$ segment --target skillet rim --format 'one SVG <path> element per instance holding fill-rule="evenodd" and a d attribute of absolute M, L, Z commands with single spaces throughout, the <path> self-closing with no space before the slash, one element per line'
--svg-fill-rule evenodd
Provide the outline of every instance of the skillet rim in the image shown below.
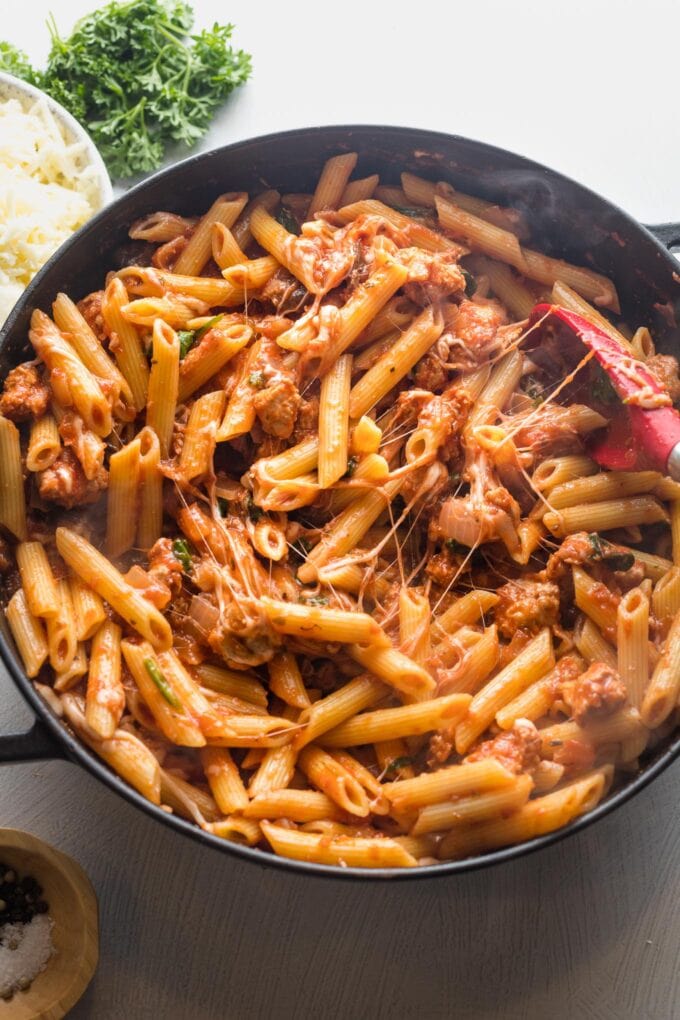
<path fill-rule="evenodd" d="M 65 759 L 81 765 L 102 782 L 148 816 L 202 844 L 259 866 L 320 878 L 345 881 L 429 879 L 474 871 L 511 861 L 542 849 L 585 829 L 626 802 L 642 790 L 680 755 L 680 733 L 634 777 L 608 796 L 592 810 L 564 827 L 526 842 L 473 857 L 410 869 L 386 868 L 373 869 L 324 865 L 281 857 L 272 853 L 230 842 L 200 829 L 197 825 L 152 804 L 104 763 L 52 713 L 20 666 L 5 634 L 0 630 L 0 657 L 19 691 L 55 741 L 55 757 L 65 751 Z M 112 213 L 159 183 L 185 171 L 187 167 L 207 164 L 237 150 L 246 151 L 251 147 L 298 140 L 306 144 L 329 135 L 344 135 L 349 143 L 354 134 L 376 137 L 385 131 L 408 140 L 408 144 L 435 147 L 438 143 L 468 146 L 491 159 L 502 157 L 520 161 L 526 170 L 563 182 L 624 219 L 631 228 L 652 243 L 672 271 L 677 272 L 677 261 L 660 240 L 646 227 L 624 210 L 578 181 L 518 153 L 464 136 L 426 129 L 394 125 L 354 124 L 330 124 L 257 135 L 189 156 L 143 179 L 97 213 L 61 246 L 40 270 L 25 290 L 0 330 L 0 354 L 7 343 L 16 322 L 54 267 L 73 247 L 83 245 L 112 217 Z"/>

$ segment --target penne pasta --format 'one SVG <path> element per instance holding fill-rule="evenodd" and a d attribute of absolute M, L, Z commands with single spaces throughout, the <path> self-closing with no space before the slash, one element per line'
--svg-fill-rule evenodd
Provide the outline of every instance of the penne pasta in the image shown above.
<path fill-rule="evenodd" d="M 325 747 L 339 747 L 354 746 L 418 735 L 431 731 L 453 726 L 462 718 L 469 706 L 471 699 L 469 695 L 458 693 L 414 704 L 362 713 L 348 720 L 318 738 Z"/>
<path fill-rule="evenodd" d="M 353 180 L 348 182 L 339 200 L 339 206 L 343 206 L 367 199 L 372 197 L 379 182 L 379 174 L 372 174 L 367 177 Z"/>
<path fill-rule="evenodd" d="M 58 675 L 63 675 L 69 671 L 78 650 L 75 623 L 68 582 L 63 578 L 56 582 L 58 597 L 58 609 L 57 614 L 46 618 L 47 640 L 50 665 Z M 68 677 L 64 685 L 68 689 Z"/>
<path fill-rule="evenodd" d="M 423 311 L 410 327 L 362 378 L 352 389 L 349 399 L 349 413 L 352 418 L 358 419 L 378 403 L 413 367 L 438 339 L 443 329 L 443 321 L 437 310 L 429 308 Z"/>
<path fill-rule="evenodd" d="M 200 663 L 194 670 L 196 676 L 201 684 L 219 693 L 235 697 L 263 708 L 267 707 L 267 694 L 261 683 L 252 675 L 242 672 L 238 672 L 206 663 Z"/>
<path fill-rule="evenodd" d="M 406 779 L 386 784 L 383 788 L 384 793 L 397 810 L 402 812 L 421 808 L 427 805 L 439 803 L 443 801 L 515 785 L 516 778 L 495 759 L 489 758 L 481 761 L 449 766 L 432 773 L 426 773 L 412 779 Z"/>
<path fill-rule="evenodd" d="M 557 537 L 562 537 L 580 531 L 599 532 L 637 525 L 669 521 L 669 516 L 661 504 L 653 497 L 644 495 L 599 502 L 592 505 L 566 507 L 562 510 L 546 513 L 542 519 L 551 533 Z"/>
<path fill-rule="evenodd" d="M 238 243 L 231 230 L 222 223 L 214 222 L 212 226 L 211 243 L 212 256 L 219 269 L 224 269 L 247 261 L 247 256 Z"/>
<path fill-rule="evenodd" d="M 614 650 L 593 621 L 586 617 L 581 617 L 574 630 L 574 643 L 579 652 L 589 663 L 602 662 L 616 670 L 618 662 L 617 656 Z M 612 627 L 613 623 L 608 615 L 609 622 L 607 626 Z"/>
<path fill-rule="evenodd" d="M 121 648 L 125 662 L 135 682 L 144 701 L 151 712 L 156 723 L 166 738 L 176 745 L 191 747 L 201 747 L 206 744 L 206 740 L 181 693 L 173 683 L 174 677 L 169 677 L 156 657 L 153 647 L 147 642 L 134 644 L 126 640 L 122 642 Z"/>
<path fill-rule="evenodd" d="M 146 423 L 156 433 L 160 446 L 160 456 L 165 459 L 169 456 L 174 426 L 179 387 L 180 357 L 180 345 L 176 332 L 159 318 L 154 322 L 152 338 L 152 357 L 147 398 Z"/>
<path fill-rule="evenodd" d="M 339 820 L 344 816 L 334 801 L 324 793 L 310 790 L 278 789 L 257 794 L 244 809 L 244 815 L 249 818 L 266 819 L 279 819 L 283 818 L 300 823 L 324 820 Z"/>
<path fill-rule="evenodd" d="M 141 439 L 138 437 L 110 457 L 107 515 L 106 548 L 109 556 L 118 557 L 133 546 L 136 536 L 140 477 Z"/>
<path fill-rule="evenodd" d="M 665 721 L 673 710 L 680 694 L 680 614 L 677 614 L 674 618 L 667 636 L 662 653 L 655 667 L 643 697 L 640 712 L 642 720 L 648 728 L 655 729 Z"/>
<path fill-rule="evenodd" d="M 352 355 L 344 355 L 338 358 L 334 366 L 324 377 L 321 384 L 319 422 L 318 483 L 322 489 L 328 488 L 347 472 L 351 376 L 352 372 Z"/>
<path fill-rule="evenodd" d="M 660 479 L 660 474 L 651 471 L 629 472 L 619 472 L 611 471 L 572 480 L 550 488 L 549 502 L 553 512 L 568 507 L 581 507 L 585 504 L 600 503 L 606 501 L 611 501 L 652 491 Z"/>
<path fill-rule="evenodd" d="M 548 672 L 554 664 L 554 657 L 549 629 L 544 629 L 503 669 L 475 695 L 469 707 L 467 715 L 457 726 L 455 735 L 457 752 L 463 755 L 476 739 L 490 724 L 499 710 L 511 701 L 534 681 Z"/>
<path fill-rule="evenodd" d="M 48 414 L 34 421 L 31 427 L 29 443 L 26 458 L 26 466 L 29 471 L 36 472 L 45 470 L 53 464 L 61 451 L 61 439 L 55 418 Z"/>
<path fill-rule="evenodd" d="M 216 391 L 203 395 L 194 402 L 187 425 L 178 468 L 180 474 L 188 481 L 212 471 L 212 463 L 217 439 L 218 425 L 224 411 L 225 395 L 223 391 Z"/>
<path fill-rule="evenodd" d="M 398 867 L 412 867 L 417 865 L 416 859 L 396 841 L 389 838 L 370 838 L 347 836 L 328 837 L 294 830 L 264 821 L 261 826 L 267 840 L 277 854 L 303 861 L 314 862 L 327 865 L 338 865 L 371 868 Z"/>
<path fill-rule="evenodd" d="M 10 532 L 20 541 L 27 540 L 26 509 L 19 432 L 14 423 L 0 415 L 0 524 Z"/>
<path fill-rule="evenodd" d="M 123 374 L 106 352 L 79 309 L 65 293 L 59 293 L 52 306 L 54 321 L 59 330 L 66 335 L 70 344 L 80 360 L 93 376 L 105 381 L 112 387 L 109 398 L 113 405 L 119 396 L 127 404 L 131 403 L 133 398 L 131 390 Z"/>
<path fill-rule="evenodd" d="M 640 709 L 649 678 L 649 653 L 648 649 L 649 631 L 649 598 L 641 588 L 634 588 L 625 593 L 619 604 L 617 612 L 617 633 L 618 671 L 626 687 L 629 703 L 635 708 Z"/>
<path fill-rule="evenodd" d="M 602 797 L 610 780 L 611 771 L 604 768 L 595 771 L 553 792 L 530 801 L 509 817 L 482 823 L 464 830 L 453 830 L 439 845 L 439 855 L 441 860 L 456 859 L 533 839 L 562 827 L 594 807 Z"/>
<path fill-rule="evenodd" d="M 172 634 L 169 624 L 156 608 L 125 580 L 116 568 L 84 538 L 73 531 L 63 527 L 56 530 L 57 549 L 64 560 L 75 574 L 104 599 L 134 629 L 145 638 L 157 649 L 169 648 L 172 643 Z"/>
<path fill-rule="evenodd" d="M 199 276 L 211 256 L 212 250 L 212 232 L 215 224 L 221 224 L 227 228 L 232 227 L 247 204 L 248 198 L 247 193 L 231 193 L 218 197 L 196 226 L 186 246 L 180 253 L 174 266 L 174 273 Z"/>
<path fill-rule="evenodd" d="M 37 617 L 54 618 L 59 615 L 61 605 L 59 592 L 45 548 L 40 542 L 20 542 L 16 548 L 16 558 L 27 604 L 32 614 Z"/>
<path fill-rule="evenodd" d="M 430 673 L 424 668 L 397 649 L 374 644 L 375 645 L 351 645 L 349 649 L 351 656 L 365 668 L 401 693 L 416 699 L 426 698 L 434 691 L 435 685 Z"/>
<path fill-rule="evenodd" d="M 274 791 L 283 790 L 289 786 L 293 779 L 297 760 L 297 750 L 293 743 L 279 747 L 271 748 L 265 751 L 261 761 L 249 784 L 248 793 L 250 797 L 256 798 Z"/>
<path fill-rule="evenodd" d="M 92 638 L 85 706 L 85 715 L 87 724 L 100 739 L 107 740 L 114 736 L 121 718 L 125 705 L 125 693 L 121 678 L 121 628 L 116 624 L 108 620 L 103 622 Z"/>
<path fill-rule="evenodd" d="M 476 250 L 511 265 L 526 276 L 539 282 L 551 286 L 557 281 L 565 283 L 596 304 L 618 312 L 620 308 L 616 291 L 610 280 L 598 273 L 521 247 L 516 237 L 508 231 L 490 224 L 441 197 L 435 196 L 435 203 L 441 224 Z"/>
<path fill-rule="evenodd" d="M 357 159 L 357 153 L 347 153 L 330 158 L 325 164 L 319 179 L 309 207 L 309 213 L 313 216 L 318 211 L 328 209 L 336 209 L 339 205 L 350 177 L 356 165 Z"/>
<path fill-rule="evenodd" d="M 142 549 L 149 550 L 161 536 L 163 509 L 162 505 L 163 495 L 163 476 L 161 472 L 161 453 L 159 439 L 154 430 L 147 425 L 139 434 L 139 519 L 137 527 L 137 544 Z"/>
<path fill-rule="evenodd" d="M 599 470 L 595 462 L 585 456 L 575 455 L 547 459 L 537 466 L 532 475 L 532 484 L 534 488 L 542 492 L 549 492 L 556 487 L 570 481 L 594 474 Z"/>
<path fill-rule="evenodd" d="M 368 676 L 361 676 L 350 681 L 337 691 L 315 702 L 308 708 L 302 709 L 297 721 L 303 727 L 295 738 L 295 745 L 298 750 L 312 741 L 320 738 L 325 733 L 357 713 L 383 699 L 388 692 L 387 688 L 377 680 Z"/>
<path fill-rule="evenodd" d="M 430 641 L 430 606 L 429 599 L 421 592 L 403 586 L 400 590 L 399 606 L 400 644 L 402 650 L 414 661 L 423 666 L 427 666 L 431 654 Z"/>
<path fill-rule="evenodd" d="M 6 609 L 6 617 L 11 633 L 24 665 L 25 672 L 30 679 L 36 677 L 39 673 L 48 656 L 48 645 L 43 622 L 30 611 L 24 590 L 20 587 L 8 602 Z"/>
<path fill-rule="evenodd" d="M 287 704 L 293 707 L 302 709 L 310 707 L 311 702 L 303 682 L 295 656 L 287 652 L 280 652 L 273 656 L 268 665 L 269 683 L 269 690 Z"/>
<path fill-rule="evenodd" d="M 106 618 L 106 613 L 101 598 L 78 577 L 73 576 L 69 578 L 69 587 L 71 602 L 73 606 L 76 634 L 78 641 L 86 641 L 92 638 Z"/>
<path fill-rule="evenodd" d="M 253 332 L 249 326 L 238 323 L 221 327 L 219 322 L 205 337 L 198 347 L 191 350 L 180 365 L 177 401 L 183 404 L 198 389 L 202 386 L 218 372 L 240 351 L 252 340 Z"/>
<path fill-rule="evenodd" d="M 124 285 L 119 278 L 114 277 L 106 288 L 102 302 L 102 317 L 111 338 L 115 357 L 120 371 L 130 390 L 134 407 L 138 412 L 146 405 L 149 383 L 149 367 L 141 347 L 140 339 L 135 327 L 125 319 L 122 309 L 128 302 L 128 294 Z"/>
<path fill-rule="evenodd" d="M 660 621 L 665 624 L 671 621 L 680 610 L 680 567 L 674 566 L 659 578 L 652 593 L 652 603 L 653 615 Z"/>
<path fill-rule="evenodd" d="M 526 804 L 533 789 L 532 778 L 526 775 L 520 775 L 513 784 L 483 793 L 425 806 L 419 811 L 417 819 L 411 830 L 412 836 L 455 829 L 480 822 L 505 818 Z"/>
<path fill-rule="evenodd" d="M 368 614 L 323 608 L 318 606 L 298 604 L 294 605 L 262 597 L 262 606 L 271 624 L 277 632 L 322 641 L 350 643 L 358 642 L 362 645 L 377 647 L 389 646 L 389 640 L 380 627 Z"/>
<path fill-rule="evenodd" d="M 346 768 L 325 751 L 313 745 L 307 745 L 298 754 L 298 766 L 307 778 L 309 782 L 327 795 L 342 810 L 357 817 L 366 817 L 369 813 L 369 799 L 361 784 Z"/>
<path fill-rule="evenodd" d="M 347 553 L 357 545 L 385 508 L 397 494 L 402 484 L 400 478 L 385 484 L 382 489 L 370 492 L 354 501 L 334 519 L 326 534 L 308 555 L 307 561 L 298 572 L 299 579 L 306 583 L 315 579 L 318 568 L 327 564 L 332 558 L 339 557 Z"/>
<path fill-rule="evenodd" d="M 220 811 L 227 815 L 244 810 L 249 805 L 249 798 L 237 767 L 228 749 L 215 747 L 203 747 L 200 752 L 201 763 L 212 794 Z"/>

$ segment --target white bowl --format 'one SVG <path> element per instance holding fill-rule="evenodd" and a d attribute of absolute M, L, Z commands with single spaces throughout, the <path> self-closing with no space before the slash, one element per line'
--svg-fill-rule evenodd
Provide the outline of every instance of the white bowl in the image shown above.
<path fill-rule="evenodd" d="M 83 143 L 86 151 L 86 165 L 94 169 L 97 187 L 93 195 L 95 206 L 93 213 L 105 207 L 113 198 L 113 187 L 101 155 L 89 135 L 73 116 L 58 103 L 39 89 L 7 73 L 0 72 L 0 102 L 11 99 L 18 99 L 24 106 L 27 100 L 32 102 L 43 98 L 55 119 L 63 126 L 67 139 L 73 143 Z"/>

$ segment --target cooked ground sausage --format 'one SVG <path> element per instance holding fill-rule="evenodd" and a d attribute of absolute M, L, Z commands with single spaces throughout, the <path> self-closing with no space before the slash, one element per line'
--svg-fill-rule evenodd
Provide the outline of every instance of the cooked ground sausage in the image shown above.
<path fill-rule="evenodd" d="M 174 596 L 180 591 L 182 584 L 182 564 L 174 554 L 172 541 L 167 538 L 161 538 L 151 548 L 148 555 L 149 566 L 148 573 L 157 577 L 169 588 Z"/>
<path fill-rule="evenodd" d="M 0 414 L 16 422 L 20 422 L 43 416 L 49 407 L 50 393 L 49 389 L 42 380 L 37 367 L 29 362 L 18 366 L 9 372 L 4 384 L 4 389 L 0 401 Z"/>
<path fill-rule="evenodd" d="M 659 382 L 667 391 L 674 404 L 680 399 L 680 382 L 678 365 L 678 361 L 674 356 L 660 354 L 656 354 L 647 359 L 644 366 L 656 377 Z"/>
<path fill-rule="evenodd" d="M 626 687 L 617 671 L 604 663 L 595 662 L 578 678 L 563 685 L 563 697 L 571 709 L 573 717 L 578 723 L 584 723 L 590 719 L 609 714 L 615 711 L 625 703 L 627 694 Z"/>
<path fill-rule="evenodd" d="M 551 582 L 527 581 L 509 581 L 498 589 L 499 602 L 495 610 L 495 620 L 500 633 L 509 640 L 519 628 L 535 632 L 545 626 L 554 626 L 557 622 L 560 602 L 558 586 Z"/>
<path fill-rule="evenodd" d="M 292 380 L 286 377 L 282 377 L 269 386 L 256 393 L 253 399 L 255 410 L 263 428 L 268 434 L 282 438 L 289 438 L 292 434 L 301 400 L 297 388 Z"/>
<path fill-rule="evenodd" d="M 38 473 L 38 487 L 41 498 L 69 509 L 82 504 L 88 504 L 96 502 L 108 483 L 108 473 L 102 468 L 93 480 L 87 479 L 77 458 L 70 448 L 65 448 L 59 455 L 50 467 Z"/>
<path fill-rule="evenodd" d="M 494 758 L 510 771 L 516 774 L 533 771 L 540 762 L 541 739 L 533 723 L 525 719 L 517 719 L 511 730 L 503 732 L 483 743 L 473 752 L 465 758 L 466 762 L 480 761 L 486 758 Z"/>

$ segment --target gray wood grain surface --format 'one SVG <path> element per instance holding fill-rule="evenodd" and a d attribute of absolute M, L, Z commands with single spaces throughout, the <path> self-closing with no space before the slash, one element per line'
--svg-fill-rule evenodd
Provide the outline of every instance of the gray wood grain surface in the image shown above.
<path fill-rule="evenodd" d="M 101 915 L 101 962 L 95 980 L 71 1015 L 74 1020 L 304 1020 L 314 1017 L 343 1020 L 422 1018 L 518 1020 L 589 1018 L 596 1020 L 667 1020 L 680 1015 L 678 952 L 680 944 L 680 825 L 677 807 L 678 763 L 632 801 L 590 829 L 524 860 L 464 876 L 397 884 L 359 884 L 302 878 L 242 863 L 183 838 L 137 812 L 77 766 L 61 762 L 4 766 L 0 771 L 0 824 L 30 830 L 75 857 L 85 867 L 98 893 Z M 5 676 L 0 681 L 0 731 L 8 732 L 31 718 Z"/>

